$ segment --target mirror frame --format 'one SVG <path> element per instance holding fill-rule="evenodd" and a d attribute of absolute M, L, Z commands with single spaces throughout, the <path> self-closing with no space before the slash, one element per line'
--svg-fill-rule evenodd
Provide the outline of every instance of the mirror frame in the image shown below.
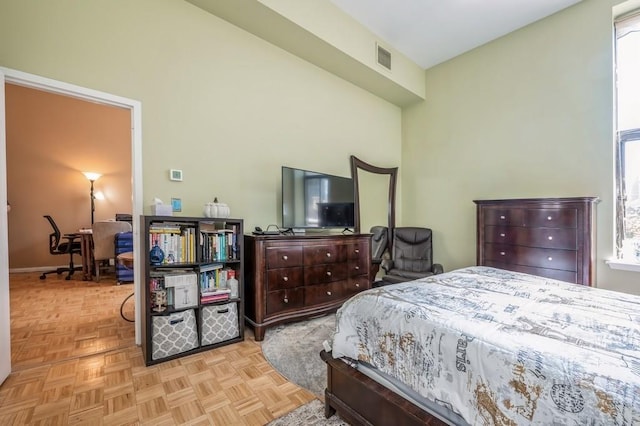
<path fill-rule="evenodd" d="M 355 156 L 351 154 L 350 158 L 352 178 L 354 182 L 354 194 L 355 198 L 354 211 L 355 218 L 354 223 L 354 233 L 361 233 L 360 213 L 359 190 L 358 170 L 361 170 L 376 174 L 389 175 L 388 204 L 388 248 L 391 244 L 392 231 L 395 226 L 395 202 L 396 186 L 398 167 L 386 168 L 380 167 L 369 164 L 359 159 Z"/>

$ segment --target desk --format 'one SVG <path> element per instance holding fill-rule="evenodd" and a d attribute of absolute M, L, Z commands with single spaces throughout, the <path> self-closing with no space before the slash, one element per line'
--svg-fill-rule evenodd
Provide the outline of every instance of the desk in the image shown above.
<path fill-rule="evenodd" d="M 124 252 L 117 255 L 117 260 L 120 264 L 129 269 L 133 269 L 134 263 L 133 252 Z"/>
<path fill-rule="evenodd" d="M 81 246 L 82 266 L 83 280 L 88 281 L 93 281 L 94 262 L 92 229 L 81 229 L 78 234 L 81 238 Z"/>

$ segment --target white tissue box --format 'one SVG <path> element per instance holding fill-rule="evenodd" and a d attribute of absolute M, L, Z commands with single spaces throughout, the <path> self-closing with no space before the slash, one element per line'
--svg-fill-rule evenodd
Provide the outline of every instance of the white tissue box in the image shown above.
<path fill-rule="evenodd" d="M 171 205 L 167 204 L 153 204 L 152 203 L 151 208 L 152 215 L 159 216 L 172 216 L 173 210 Z"/>

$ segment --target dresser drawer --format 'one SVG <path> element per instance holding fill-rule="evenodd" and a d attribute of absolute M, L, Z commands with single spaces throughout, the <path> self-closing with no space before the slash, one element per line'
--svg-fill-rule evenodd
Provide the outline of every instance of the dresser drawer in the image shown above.
<path fill-rule="evenodd" d="M 575 228 L 537 228 L 515 227 L 491 226 L 485 226 L 485 241 L 491 243 L 518 245 L 534 247 L 577 250 L 577 233 Z"/>
<path fill-rule="evenodd" d="M 323 245 L 305 246 L 303 251 L 304 255 L 303 254 L 304 266 L 320 264 L 342 262 L 346 261 L 346 245 L 336 245 Z"/>
<path fill-rule="evenodd" d="M 366 259 L 358 258 L 360 259 L 353 259 L 348 262 L 348 276 L 353 277 L 358 276 L 364 274 L 366 270 L 370 265 L 366 261 Z"/>
<path fill-rule="evenodd" d="M 572 271 L 577 271 L 577 251 L 567 250 L 547 249 L 527 247 L 512 245 L 506 245 L 487 243 L 485 245 L 485 259 L 491 261 L 526 266 Z"/>
<path fill-rule="evenodd" d="M 274 314 L 283 311 L 300 308 L 304 305 L 304 289 L 301 287 L 297 287 L 299 288 L 274 291 L 267 293 L 266 310 L 267 315 Z"/>
<path fill-rule="evenodd" d="M 525 216 L 524 221 L 525 226 L 532 227 L 565 228 L 577 228 L 577 219 L 578 213 L 576 209 L 526 209 L 524 212 Z"/>
<path fill-rule="evenodd" d="M 499 262 L 488 261 L 483 265 L 517 272 L 526 273 L 539 276 L 572 283 L 576 283 L 578 276 L 577 271 L 571 271 L 552 269 L 538 268 L 519 265 L 511 265 Z"/>
<path fill-rule="evenodd" d="M 361 259 L 365 259 L 364 253 L 369 251 L 370 249 L 369 245 L 365 243 L 357 244 L 351 244 L 347 245 L 347 258 L 350 260 Z"/>
<path fill-rule="evenodd" d="M 336 264 L 328 264 L 312 266 L 308 266 L 304 268 L 304 282 L 306 286 L 337 281 L 347 279 L 347 263 L 338 263 Z"/>
<path fill-rule="evenodd" d="M 303 257 L 302 251 L 302 247 L 270 247 L 266 249 L 266 254 L 267 268 L 269 269 L 296 266 L 301 266 Z"/>
<path fill-rule="evenodd" d="M 320 304 L 340 299 L 344 297 L 344 291 L 345 281 L 337 281 L 331 283 L 319 284 L 305 287 L 305 293 L 304 302 L 306 306 Z"/>
<path fill-rule="evenodd" d="M 484 216 L 484 224 L 489 225 L 518 226 L 522 226 L 524 219 L 523 209 L 492 208 L 487 208 L 483 210 Z"/>
<path fill-rule="evenodd" d="M 350 277 L 345 283 L 343 289 L 343 296 L 351 296 L 359 292 L 370 288 L 370 284 L 368 281 L 368 275 L 362 275 L 355 277 Z"/>
<path fill-rule="evenodd" d="M 304 285 L 303 276 L 304 278 L 302 267 L 293 267 L 291 268 L 287 268 L 271 269 L 267 271 L 267 291 L 291 288 L 302 286 Z"/>

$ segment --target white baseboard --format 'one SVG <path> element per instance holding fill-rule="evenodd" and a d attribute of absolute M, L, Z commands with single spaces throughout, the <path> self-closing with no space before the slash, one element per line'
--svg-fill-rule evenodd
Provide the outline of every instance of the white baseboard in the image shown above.
<path fill-rule="evenodd" d="M 40 272 L 44 272 L 54 270 L 58 268 L 69 267 L 68 263 L 63 265 L 55 266 L 43 266 L 23 268 L 10 268 L 8 273 L 21 273 Z M 74 263 L 74 267 L 80 267 L 83 265 L 75 265 Z"/>

